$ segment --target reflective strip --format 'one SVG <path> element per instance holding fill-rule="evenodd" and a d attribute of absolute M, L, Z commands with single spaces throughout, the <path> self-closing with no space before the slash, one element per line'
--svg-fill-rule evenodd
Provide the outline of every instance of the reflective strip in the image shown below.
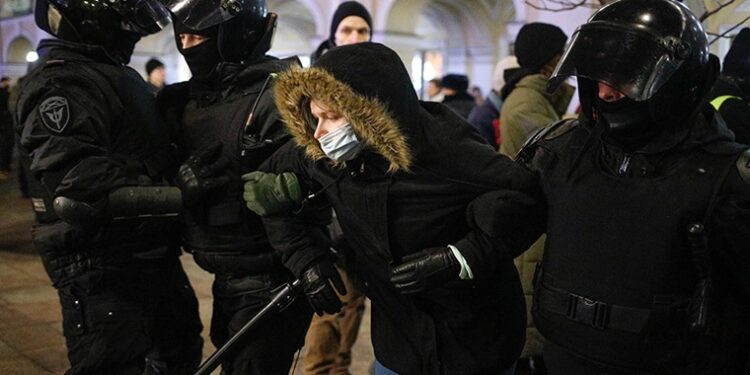
<path fill-rule="evenodd" d="M 718 111 L 724 102 L 729 99 L 736 99 L 741 100 L 741 98 L 737 96 L 727 95 L 717 97 L 710 102 L 711 106 L 715 108 L 714 109 Z"/>

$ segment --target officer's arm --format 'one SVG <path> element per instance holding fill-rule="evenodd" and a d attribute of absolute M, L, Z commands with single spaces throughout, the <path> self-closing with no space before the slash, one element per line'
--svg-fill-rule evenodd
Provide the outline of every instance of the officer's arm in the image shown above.
<path fill-rule="evenodd" d="M 52 196 L 64 196 L 77 200 L 90 203 L 97 202 L 107 196 L 114 189 L 126 183 L 126 169 L 122 162 L 110 157 L 111 131 L 119 114 L 105 113 L 108 106 L 102 96 L 97 95 L 97 88 L 78 82 L 67 82 L 65 87 L 50 81 L 48 91 L 42 94 L 34 107 L 29 112 L 22 127 L 21 144 L 31 157 L 30 169 L 35 178 L 42 182 Z"/>
<path fill-rule="evenodd" d="M 743 159 L 738 159 L 737 168 L 731 172 L 724 187 L 724 193 L 717 205 L 713 217 L 713 225 L 709 227 L 709 236 L 715 250 L 715 254 L 718 258 L 718 266 L 727 271 L 745 292 L 750 296 L 750 249 L 748 245 L 750 241 L 750 151 L 746 151 Z"/>

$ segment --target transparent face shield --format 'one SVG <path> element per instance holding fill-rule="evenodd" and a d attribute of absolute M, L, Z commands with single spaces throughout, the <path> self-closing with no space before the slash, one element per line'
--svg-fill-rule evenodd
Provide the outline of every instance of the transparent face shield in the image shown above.
<path fill-rule="evenodd" d="M 149 35 L 157 32 L 163 29 L 170 24 L 171 20 L 169 10 L 158 0 L 127 0 L 120 4 L 120 12 L 126 21 L 122 28 L 128 30 L 138 33 L 143 36 Z"/>
<path fill-rule="evenodd" d="M 168 9 L 184 24 L 190 29 L 201 30 L 224 22 L 233 18 L 238 14 L 243 11 L 246 6 L 245 0 L 167 0 L 165 3 Z"/>
<path fill-rule="evenodd" d="M 548 83 L 548 91 L 553 91 L 570 76 L 575 76 L 606 84 L 616 89 L 635 101 L 644 101 L 650 99 L 669 79 L 681 65 L 689 54 L 689 47 L 675 39 L 659 37 L 645 30 L 626 28 L 622 26 L 599 22 L 582 25 L 576 32 L 557 66 Z"/>

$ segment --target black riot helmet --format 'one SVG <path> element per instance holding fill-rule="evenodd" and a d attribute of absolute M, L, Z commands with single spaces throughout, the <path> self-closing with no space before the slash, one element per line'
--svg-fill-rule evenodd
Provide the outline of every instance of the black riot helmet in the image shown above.
<path fill-rule="evenodd" d="M 165 6 L 158 0 L 37 0 L 35 11 L 35 21 L 40 28 L 61 39 L 69 41 L 101 46 L 124 63 L 128 62 L 134 46 L 140 37 L 156 33 L 170 23 L 170 15 Z"/>
<path fill-rule="evenodd" d="M 699 21 L 686 6 L 674 0 L 619 0 L 602 7 L 583 25 L 576 30 L 565 52 L 548 83 L 548 90 L 554 90 L 569 76 L 579 77 L 579 93 L 584 114 L 590 116 L 596 108 L 597 82 L 605 83 L 626 95 L 630 102 L 649 112 L 650 122 L 668 126 L 683 122 L 706 93 L 715 79 L 718 68 L 716 58 L 709 56 L 707 37 Z"/>
<path fill-rule="evenodd" d="M 250 61 L 265 54 L 271 47 L 273 35 L 276 24 L 276 16 L 268 11 L 265 0 L 165 0 L 166 5 L 176 19 L 188 30 L 193 30 L 200 34 L 202 30 L 218 27 L 217 40 L 218 51 L 223 61 L 234 62 Z"/>

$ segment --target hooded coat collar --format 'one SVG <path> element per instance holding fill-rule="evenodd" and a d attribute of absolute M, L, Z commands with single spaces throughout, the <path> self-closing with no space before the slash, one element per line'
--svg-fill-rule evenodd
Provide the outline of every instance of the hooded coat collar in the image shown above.
<path fill-rule="evenodd" d="M 409 135 L 419 124 L 419 103 L 404 67 L 396 53 L 377 43 L 362 43 L 354 45 L 334 48 L 324 55 L 314 67 L 309 69 L 294 69 L 280 76 L 275 85 L 276 102 L 283 119 L 295 140 L 313 160 L 328 160 L 335 165 L 344 164 L 329 160 L 314 137 L 315 125 L 309 106 L 311 97 L 321 101 L 344 116 L 351 124 L 357 136 L 367 149 L 380 155 L 387 161 L 389 172 L 408 171 L 414 159 L 408 140 Z"/>

